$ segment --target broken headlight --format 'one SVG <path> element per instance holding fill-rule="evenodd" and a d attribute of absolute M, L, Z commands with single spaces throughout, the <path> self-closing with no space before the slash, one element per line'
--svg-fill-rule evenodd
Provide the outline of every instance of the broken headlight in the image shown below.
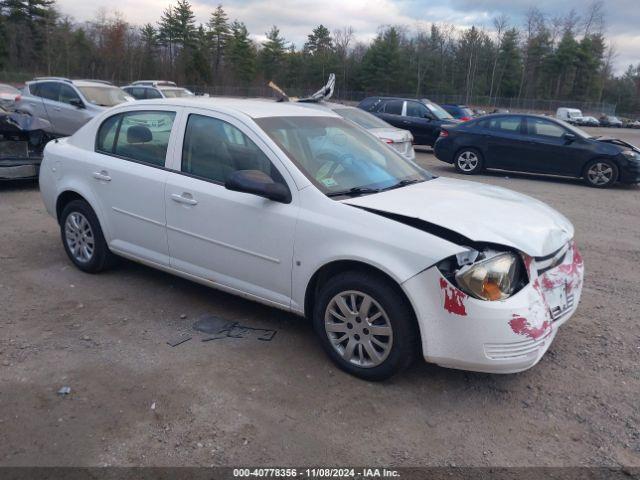
<path fill-rule="evenodd" d="M 519 271 L 520 263 L 517 257 L 513 253 L 505 252 L 462 268 L 456 273 L 455 277 L 459 287 L 467 293 L 477 298 L 492 301 L 505 299 L 514 293 L 519 281 Z"/>
<path fill-rule="evenodd" d="M 487 249 L 481 252 L 471 249 L 439 262 L 438 267 L 443 275 L 460 289 L 471 296 L 482 300 L 493 301 L 506 299 L 521 289 L 526 283 L 526 277 L 521 258 L 515 253 Z"/>

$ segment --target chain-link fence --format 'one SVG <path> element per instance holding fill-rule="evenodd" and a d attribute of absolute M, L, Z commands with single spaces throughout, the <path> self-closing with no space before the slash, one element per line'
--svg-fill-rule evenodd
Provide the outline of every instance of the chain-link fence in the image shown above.
<path fill-rule="evenodd" d="M 554 114 L 559 107 L 580 109 L 586 115 L 600 116 L 604 114 L 609 115 L 615 115 L 616 105 L 603 102 L 589 102 L 554 100 L 476 96 L 468 98 L 464 95 L 429 94 L 425 96 L 434 102 L 442 104 L 464 104 L 489 111 L 496 109 L 504 109 L 516 112 L 534 112 Z M 208 94 L 212 96 L 249 97 L 260 97 L 271 98 L 275 97 L 273 90 L 266 86 L 254 87 L 229 86 L 188 86 L 189 89 L 199 94 Z M 336 88 L 333 98 L 339 101 L 356 103 L 369 96 L 378 95 L 373 92 L 343 90 Z M 312 90 L 288 88 L 285 90 L 289 96 L 303 96 L 311 94 Z M 392 95 L 385 95 L 411 98 L 415 98 L 415 93 L 397 93 Z"/>

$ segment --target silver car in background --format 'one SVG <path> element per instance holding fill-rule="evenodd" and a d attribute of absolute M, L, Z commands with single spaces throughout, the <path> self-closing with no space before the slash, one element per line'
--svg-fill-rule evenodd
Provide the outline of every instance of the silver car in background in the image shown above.
<path fill-rule="evenodd" d="M 310 108 L 328 109 L 368 131 L 406 158 L 413 161 L 415 158 L 415 152 L 413 146 L 413 137 L 410 132 L 393 126 L 365 111 L 355 107 L 331 102 L 307 103 L 299 102 L 298 105 Z"/>
<path fill-rule="evenodd" d="M 60 77 L 39 77 L 27 83 L 23 91 L 23 95 L 15 105 L 16 110 L 48 121 L 51 126 L 49 133 L 56 136 L 67 136 L 71 135 L 92 118 L 109 108 L 133 99 L 121 89 L 108 82 L 96 80 L 72 80 Z"/>

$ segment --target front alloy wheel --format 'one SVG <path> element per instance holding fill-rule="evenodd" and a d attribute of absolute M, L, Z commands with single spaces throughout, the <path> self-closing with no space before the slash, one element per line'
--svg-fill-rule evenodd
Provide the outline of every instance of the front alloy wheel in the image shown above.
<path fill-rule="evenodd" d="M 367 380 L 383 380 L 402 370 L 410 364 L 419 348 L 420 338 L 413 310 L 400 288 L 389 279 L 375 272 L 354 270 L 336 274 L 321 285 L 314 300 L 313 315 L 314 328 L 325 350 L 338 367 L 347 372 Z"/>
<path fill-rule="evenodd" d="M 601 160 L 603 161 L 594 161 L 587 167 L 585 177 L 587 183 L 591 186 L 599 188 L 604 188 L 610 186 L 617 180 L 618 172 L 616 166 L 607 161 Z"/>
<path fill-rule="evenodd" d="M 368 294 L 353 290 L 339 293 L 332 298 L 325 312 L 325 330 L 333 348 L 344 360 L 358 367 L 369 368 L 380 365 L 389 356 L 393 343 L 393 330 L 387 314 L 381 306 Z"/>

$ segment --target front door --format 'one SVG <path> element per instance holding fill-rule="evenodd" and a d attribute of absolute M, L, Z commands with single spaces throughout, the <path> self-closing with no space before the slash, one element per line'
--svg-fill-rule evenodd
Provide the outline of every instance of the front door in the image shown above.
<path fill-rule="evenodd" d="M 571 176 L 580 176 L 585 156 L 583 150 L 584 146 L 583 139 L 576 136 L 572 139 L 567 139 L 566 135 L 572 132 L 552 121 L 546 119 L 533 117 L 526 117 L 527 131 L 529 138 L 524 159 L 528 166 L 528 171 Z"/>
<path fill-rule="evenodd" d="M 241 292 L 288 308 L 290 304 L 294 231 L 298 212 L 292 180 L 284 168 L 274 166 L 280 162 L 255 135 L 235 120 L 222 114 L 214 116 L 210 111 L 191 113 L 186 117 L 182 147 L 176 150 L 173 167 L 176 171 L 168 174 L 165 198 L 167 217 L 167 227 L 171 264 L 177 270 L 214 282 L 235 292 Z M 261 170 L 278 182 L 288 184 L 293 196 L 293 203 L 285 204 L 249 194 L 227 190 L 224 185 L 228 175 L 237 170 Z"/>

